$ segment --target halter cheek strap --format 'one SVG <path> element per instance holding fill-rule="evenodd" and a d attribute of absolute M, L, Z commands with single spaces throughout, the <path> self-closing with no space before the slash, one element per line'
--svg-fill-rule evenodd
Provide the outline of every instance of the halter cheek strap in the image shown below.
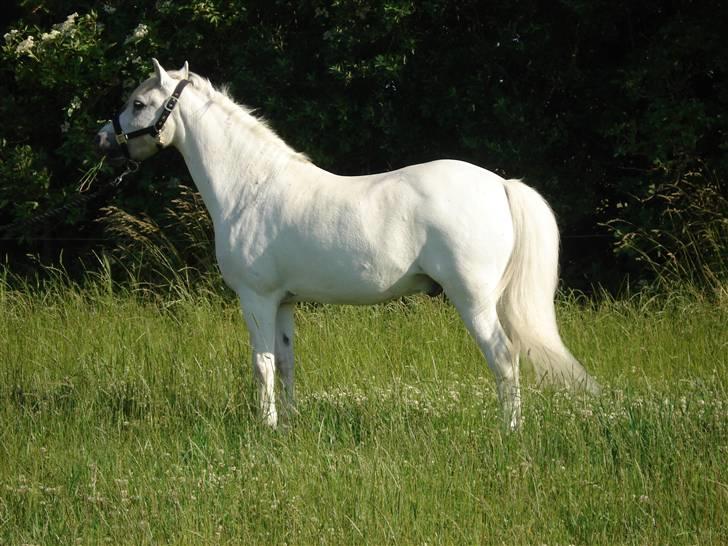
<path fill-rule="evenodd" d="M 167 100 L 164 105 L 163 110 L 154 124 L 150 126 L 128 133 L 126 133 L 122 130 L 120 122 L 120 113 L 115 114 L 111 121 L 114 129 L 116 140 L 124 155 L 127 159 L 131 159 L 127 144 L 130 139 L 139 137 L 145 135 L 149 135 L 156 139 L 159 135 L 166 121 L 169 117 L 176 106 L 180 96 L 185 87 L 190 83 L 190 80 L 181 80 L 177 85 L 171 96 Z M 162 149 L 161 145 L 158 141 L 157 146 Z"/>

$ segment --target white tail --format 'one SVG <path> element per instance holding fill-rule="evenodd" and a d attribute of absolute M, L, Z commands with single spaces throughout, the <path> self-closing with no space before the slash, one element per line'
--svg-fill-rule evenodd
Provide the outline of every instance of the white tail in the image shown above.
<path fill-rule="evenodd" d="M 558 280 L 559 233 L 553 212 L 544 199 L 533 189 L 517 180 L 506 180 L 505 187 L 510 206 L 515 236 L 514 248 L 506 271 L 501 282 L 501 294 L 498 304 L 498 315 L 503 326 L 517 351 L 528 358 L 533 364 L 540 382 L 563 384 L 597 393 L 600 387 L 564 345 L 559 334 L 555 316 L 554 297 Z"/>

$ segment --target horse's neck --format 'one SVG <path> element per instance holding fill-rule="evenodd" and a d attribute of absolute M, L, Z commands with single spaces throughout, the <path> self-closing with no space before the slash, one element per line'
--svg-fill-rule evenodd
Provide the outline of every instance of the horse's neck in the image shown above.
<path fill-rule="evenodd" d="M 175 144 L 183 156 L 193 179 L 204 200 L 213 222 L 217 223 L 233 214 L 237 214 L 250 203 L 256 201 L 262 192 L 270 191 L 279 183 L 292 162 L 301 162 L 283 143 L 265 133 L 266 129 L 250 116 L 241 112 L 232 113 L 216 104 L 192 105 L 180 110 L 184 120 L 184 132 Z"/>

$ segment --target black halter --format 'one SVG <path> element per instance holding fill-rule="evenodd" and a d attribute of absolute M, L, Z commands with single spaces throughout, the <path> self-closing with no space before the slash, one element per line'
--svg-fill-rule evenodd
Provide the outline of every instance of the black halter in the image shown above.
<path fill-rule="evenodd" d="M 112 122 L 117 142 L 126 158 L 131 160 L 127 144 L 130 139 L 149 134 L 156 139 L 161 131 L 166 121 L 176 106 L 179 98 L 186 85 L 190 83 L 190 80 L 181 80 L 177 85 L 172 95 L 168 98 L 158 119 L 153 125 L 125 134 L 121 127 L 119 119 L 120 113 L 114 115 Z M 161 148 L 161 144 L 157 143 L 157 146 Z"/>

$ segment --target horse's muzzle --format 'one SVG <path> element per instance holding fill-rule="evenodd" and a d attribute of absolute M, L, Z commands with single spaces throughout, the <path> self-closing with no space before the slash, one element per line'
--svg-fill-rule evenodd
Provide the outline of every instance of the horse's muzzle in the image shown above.
<path fill-rule="evenodd" d="M 105 155 L 110 159 L 123 159 L 123 154 L 121 149 L 117 142 L 113 132 L 111 128 L 111 124 L 107 124 L 95 136 L 94 142 L 98 150 L 101 154 Z"/>

